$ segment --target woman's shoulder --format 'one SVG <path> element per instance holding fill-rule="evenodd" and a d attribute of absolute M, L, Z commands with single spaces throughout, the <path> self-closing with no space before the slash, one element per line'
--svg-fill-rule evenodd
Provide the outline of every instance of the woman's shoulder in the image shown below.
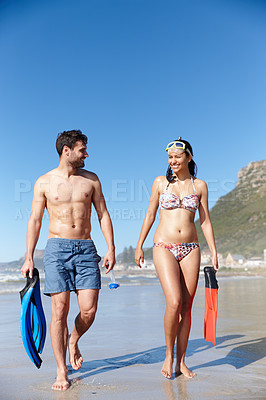
<path fill-rule="evenodd" d="M 165 176 L 158 176 L 154 179 L 153 186 L 153 190 L 157 190 L 159 194 L 162 193 L 162 192 L 166 186 L 168 182 Z"/>
<path fill-rule="evenodd" d="M 168 182 L 165 176 L 157 176 L 154 181 L 154 182 L 159 183 L 164 183 Z"/>
<path fill-rule="evenodd" d="M 195 185 L 196 190 L 199 191 L 206 190 L 207 188 L 207 183 L 204 181 L 198 178 L 194 177 L 193 176 L 193 180 Z"/>
<path fill-rule="evenodd" d="M 165 176 L 157 176 L 154 181 L 154 185 L 158 185 L 158 187 L 163 188 L 169 183 Z"/>
<path fill-rule="evenodd" d="M 197 177 L 192 176 L 194 183 L 200 185 L 206 185 L 206 182 L 202 180 Z"/>

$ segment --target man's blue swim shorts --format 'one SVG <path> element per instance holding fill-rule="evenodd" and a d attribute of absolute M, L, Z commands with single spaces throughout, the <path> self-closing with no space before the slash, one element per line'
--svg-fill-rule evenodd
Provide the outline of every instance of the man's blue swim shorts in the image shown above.
<path fill-rule="evenodd" d="M 81 289 L 101 289 L 101 278 L 99 266 L 98 264 L 101 258 L 97 253 L 93 240 L 82 240 L 59 238 L 51 238 L 48 239 L 44 254 L 45 285 L 44 294 L 48 295 L 61 292 L 70 291 L 75 291 Z"/>

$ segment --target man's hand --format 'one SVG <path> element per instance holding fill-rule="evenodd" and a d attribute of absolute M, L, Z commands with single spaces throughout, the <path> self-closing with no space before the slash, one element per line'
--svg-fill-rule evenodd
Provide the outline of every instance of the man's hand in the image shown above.
<path fill-rule="evenodd" d="M 26 278 L 27 273 L 29 270 L 29 277 L 32 278 L 33 276 L 34 263 L 33 260 L 25 260 L 25 261 L 21 269 L 21 272 L 24 278 Z"/>
<path fill-rule="evenodd" d="M 108 250 L 104 258 L 104 259 L 102 267 L 105 268 L 103 267 L 107 268 L 106 272 L 105 273 L 107 274 L 112 270 L 114 266 L 116 261 L 115 258 L 115 250 Z"/>

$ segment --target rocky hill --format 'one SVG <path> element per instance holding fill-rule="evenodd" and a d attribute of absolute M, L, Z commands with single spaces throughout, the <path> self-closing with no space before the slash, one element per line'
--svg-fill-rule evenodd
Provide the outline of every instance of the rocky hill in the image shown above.
<path fill-rule="evenodd" d="M 228 255 L 228 252 L 235 254 L 241 254 L 246 257 L 258 256 L 263 257 L 263 251 L 266 247 L 266 160 L 256 162 L 252 162 L 238 172 L 238 181 L 235 188 L 226 195 L 220 198 L 210 212 L 210 214 L 214 230 L 218 251 L 224 255 Z M 196 224 L 198 232 L 199 240 L 202 249 L 207 246 L 198 220 Z"/>

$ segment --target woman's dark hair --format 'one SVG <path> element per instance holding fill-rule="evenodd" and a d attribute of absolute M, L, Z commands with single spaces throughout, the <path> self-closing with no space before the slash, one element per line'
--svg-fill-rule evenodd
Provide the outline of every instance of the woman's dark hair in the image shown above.
<path fill-rule="evenodd" d="M 59 155 L 61 157 L 64 145 L 72 149 L 77 141 L 82 141 L 86 146 L 88 140 L 86 135 L 82 134 L 83 133 L 79 130 L 73 130 L 69 131 L 64 131 L 61 133 L 59 133 L 56 142 L 56 148 Z"/>
<path fill-rule="evenodd" d="M 185 152 L 189 157 L 190 153 L 193 157 L 193 151 L 191 146 L 189 142 L 180 138 L 175 140 L 175 141 L 179 141 L 185 144 Z M 197 166 L 193 159 L 192 158 L 188 165 L 189 171 L 191 175 L 195 177 L 197 173 Z M 166 174 L 166 177 L 169 182 L 174 181 L 173 172 L 171 168 L 169 164 Z"/>

